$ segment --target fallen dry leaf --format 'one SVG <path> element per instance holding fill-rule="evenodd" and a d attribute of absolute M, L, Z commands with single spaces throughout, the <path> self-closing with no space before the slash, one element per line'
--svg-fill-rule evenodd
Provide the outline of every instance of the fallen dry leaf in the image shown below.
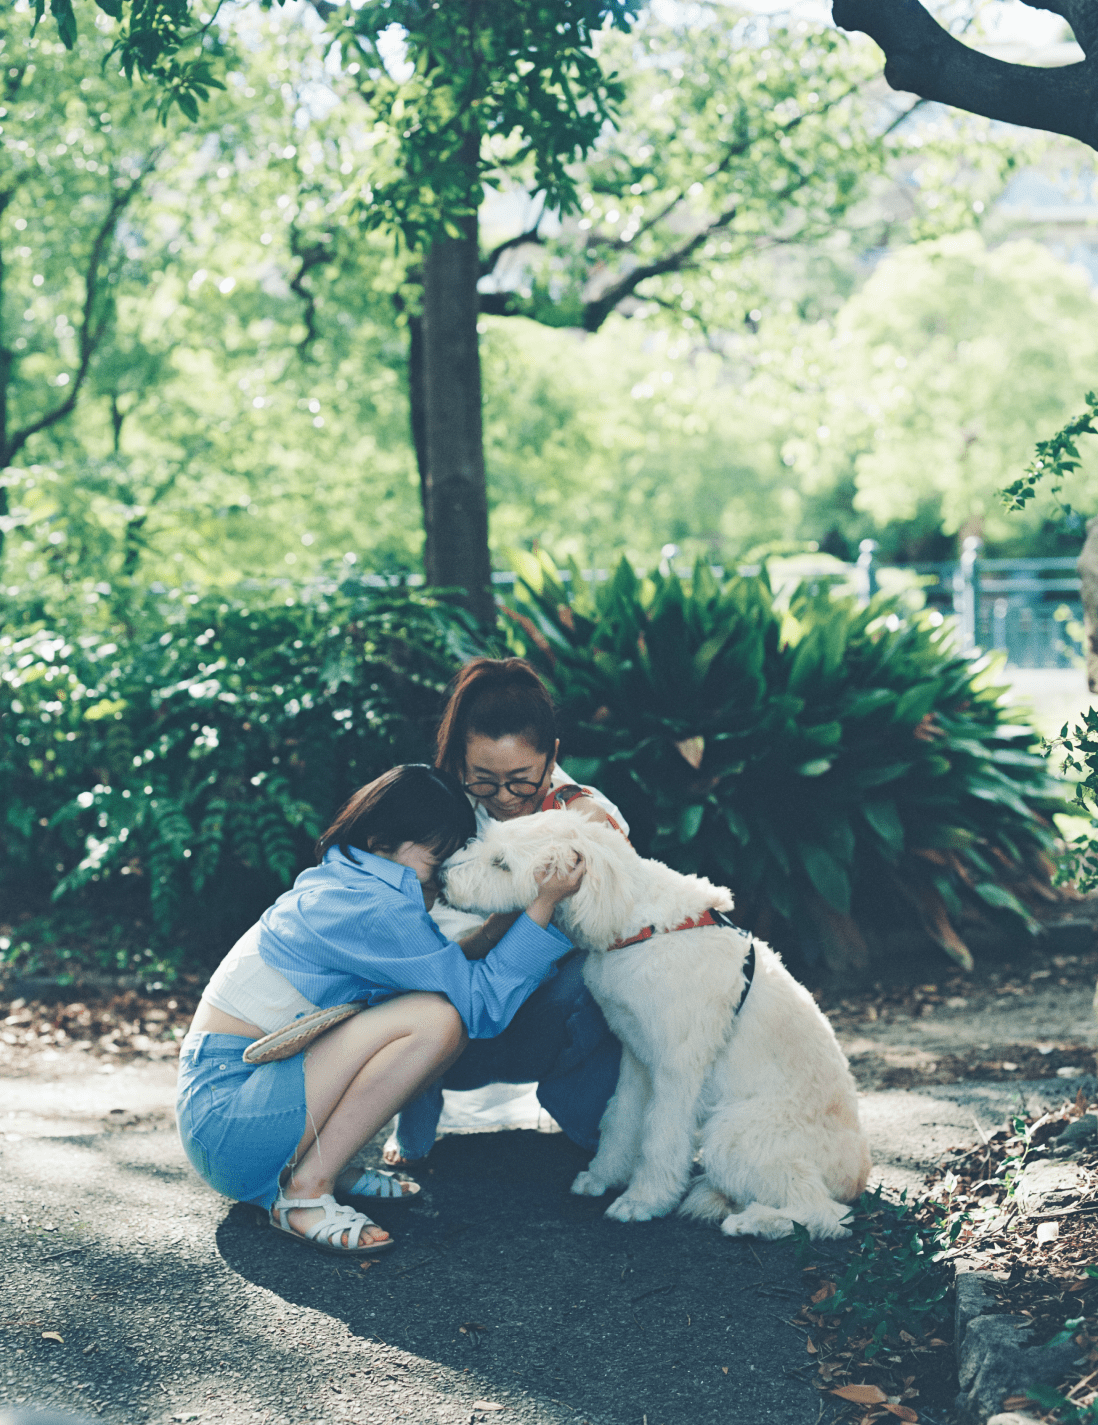
<path fill-rule="evenodd" d="M 811 1337 L 806 1337 L 806 1351 L 810 1354 L 817 1354 L 818 1349 Z"/>
<path fill-rule="evenodd" d="M 856 1403 L 873 1404 L 879 1404 L 887 1402 L 887 1396 L 879 1387 L 869 1384 L 853 1384 L 833 1389 L 831 1393 L 839 1397 Z"/>
<path fill-rule="evenodd" d="M 60 1344 L 64 1344 L 64 1338 L 58 1333 L 54 1331 L 45 1331 L 41 1333 L 42 1339 L 56 1342 Z"/>
<path fill-rule="evenodd" d="M 901 1420 L 907 1422 L 918 1422 L 918 1414 L 913 1410 L 904 1406 L 885 1402 L 883 1409 L 890 1412 Z"/>
<path fill-rule="evenodd" d="M 506 1407 L 502 1404 L 480 1400 L 473 1402 L 472 1410 L 476 1410 L 493 1412 L 499 1411 L 503 1411 Z"/>
<path fill-rule="evenodd" d="M 676 748 L 687 763 L 695 770 L 699 769 L 704 756 L 705 740 L 703 736 L 699 735 L 674 743 Z"/>
<path fill-rule="evenodd" d="M 365 1271 L 371 1268 L 374 1264 L 374 1262 L 369 1260 L 363 1260 L 360 1264 L 360 1270 Z"/>
<path fill-rule="evenodd" d="M 729 1368 L 726 1366 L 721 1368 L 723 1373 L 726 1375 L 729 1373 Z"/>
<path fill-rule="evenodd" d="M 1002 1407 L 1004 1411 L 1019 1409 L 1029 1406 L 1033 1403 L 1027 1395 L 1016 1395 L 1004 1399 L 1002 1403 Z"/>
<path fill-rule="evenodd" d="M 810 1298 L 812 1304 L 816 1304 L 833 1296 L 836 1291 L 835 1283 L 831 1281 L 825 1281 L 815 1293 Z"/>

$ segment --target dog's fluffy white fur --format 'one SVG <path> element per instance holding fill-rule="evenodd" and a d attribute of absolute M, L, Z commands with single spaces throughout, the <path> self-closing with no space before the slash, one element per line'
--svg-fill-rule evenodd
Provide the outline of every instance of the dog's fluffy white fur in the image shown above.
<path fill-rule="evenodd" d="M 537 893 L 536 872 L 568 868 L 579 851 L 587 869 L 578 893 L 560 904 L 555 921 L 577 946 L 588 950 L 584 978 L 624 1047 L 619 1082 L 601 1123 L 599 1152 L 571 1186 L 574 1193 L 599 1196 L 612 1188 L 626 1188 L 606 1212 L 620 1221 L 648 1220 L 676 1208 L 689 1216 L 720 1221 L 725 1234 L 782 1238 L 801 1222 L 814 1237 L 844 1237 L 847 1207 L 864 1189 L 871 1164 L 849 1068 L 827 1019 L 769 946 L 756 939 L 755 979 L 737 1015 L 750 937 L 744 932 L 716 926 L 674 932 L 674 927 L 710 908 L 731 910 L 730 892 L 637 855 L 620 833 L 569 810 L 494 824 L 444 865 L 446 896 L 451 905 L 484 913 L 512 910 L 530 903 Z M 607 948 L 651 925 L 661 934 L 614 951 Z M 699 1134 L 703 1174 L 687 1192 Z"/>

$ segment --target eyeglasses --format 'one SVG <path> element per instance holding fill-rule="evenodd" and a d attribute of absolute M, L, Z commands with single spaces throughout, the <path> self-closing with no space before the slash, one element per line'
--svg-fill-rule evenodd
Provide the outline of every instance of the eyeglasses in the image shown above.
<path fill-rule="evenodd" d="M 472 782 L 463 782 L 463 789 L 476 800 L 488 800 L 497 796 L 503 788 L 512 796 L 521 800 L 529 800 L 539 791 L 549 767 L 551 755 L 546 761 L 542 774 L 537 781 L 523 779 L 506 781 L 502 784 L 483 779 Z"/>

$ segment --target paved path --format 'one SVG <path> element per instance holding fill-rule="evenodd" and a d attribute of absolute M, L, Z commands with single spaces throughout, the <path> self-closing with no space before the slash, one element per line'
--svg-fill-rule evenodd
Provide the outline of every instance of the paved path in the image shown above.
<path fill-rule="evenodd" d="M 799 1273 L 791 1246 L 725 1239 L 714 1229 L 677 1220 L 627 1226 L 603 1220 L 599 1205 L 566 1191 L 582 1157 L 560 1134 L 524 1130 L 447 1137 L 431 1155 L 422 1203 L 385 1218 L 401 1245 L 368 1269 L 327 1259 L 257 1227 L 255 1212 L 220 1200 L 197 1180 L 180 1152 L 171 1117 L 174 1066 L 164 1061 L 101 1064 L 76 1051 L 31 1059 L 0 1089 L 0 1123 L 5 1191 L 0 1201 L 0 1403 L 47 1403 L 113 1422 L 414 1422 L 424 1425 L 497 1419 L 535 1425 L 816 1425 L 831 1412 L 812 1384 L 802 1338 L 785 1320 L 801 1301 Z M 1040 1084 L 978 1083 L 868 1092 L 861 1101 L 881 1181 L 912 1188 L 942 1152 L 997 1124 L 1019 1098 L 1060 1100 L 1075 1085 L 1053 1080 Z M 873 1041 L 883 1053 L 915 1052 L 974 1031 L 945 1015 L 933 1030 L 917 1019 L 847 1035 L 848 1047 Z M 1049 986 L 1002 1023 L 1004 1042 L 1019 1040 L 1019 1019 L 1089 1033 L 1090 1016 Z M 477 1410 L 477 1401 L 503 1406 L 503 1412 Z"/>
<path fill-rule="evenodd" d="M 629 1227 L 604 1221 L 598 1205 L 566 1192 L 582 1157 L 561 1135 L 524 1131 L 451 1137 L 438 1143 L 425 1178 L 425 1203 L 397 1216 L 400 1248 L 368 1269 L 326 1259 L 257 1227 L 253 1210 L 231 1206 L 203 1187 L 185 1163 L 170 1123 L 171 1069 L 167 1064 L 131 1065 L 109 1076 L 71 1075 L 64 1057 L 51 1070 L 4 1085 L 6 1195 L 2 1205 L 4 1374 L 0 1402 L 32 1401 L 82 1409 L 112 1421 L 257 1421 L 467 1422 L 479 1399 L 504 1406 L 503 1421 L 670 1425 L 712 1420 L 800 1424 L 818 1417 L 817 1393 L 798 1373 L 805 1361 L 802 1339 L 781 1321 L 800 1300 L 798 1271 L 786 1246 L 737 1242 L 680 1221 Z M 42 1331 L 58 1332 L 64 1344 L 43 1340 Z"/>

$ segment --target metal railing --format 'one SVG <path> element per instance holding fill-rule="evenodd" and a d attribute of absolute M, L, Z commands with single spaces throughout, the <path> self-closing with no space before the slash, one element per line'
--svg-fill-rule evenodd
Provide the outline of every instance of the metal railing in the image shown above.
<path fill-rule="evenodd" d="M 968 652 L 977 648 L 1005 650 L 1009 663 L 1017 667 L 1052 668 L 1077 666 L 1080 658 L 1079 641 L 1071 636 L 1081 624 L 1083 615 L 1075 557 L 979 559 L 980 539 L 968 537 L 959 561 L 901 566 L 917 573 L 927 605 L 957 618 L 963 648 Z"/>

